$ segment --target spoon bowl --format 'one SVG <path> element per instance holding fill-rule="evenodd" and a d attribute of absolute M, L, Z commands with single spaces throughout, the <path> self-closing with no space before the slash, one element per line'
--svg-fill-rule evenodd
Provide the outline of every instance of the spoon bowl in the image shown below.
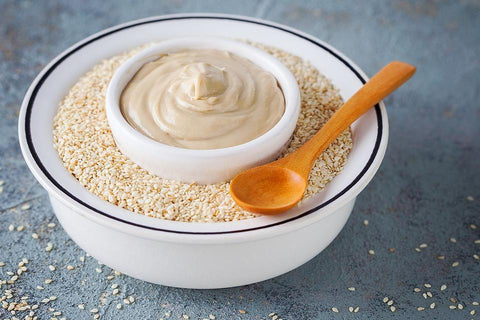
<path fill-rule="evenodd" d="M 283 167 L 271 165 L 270 166 L 256 167 L 243 172 L 235 177 L 231 185 L 231 193 L 234 199 L 239 205 L 247 210 L 265 214 L 277 214 L 278 210 L 285 211 L 295 206 L 301 198 L 306 188 L 306 182 L 303 177 L 293 170 Z"/>

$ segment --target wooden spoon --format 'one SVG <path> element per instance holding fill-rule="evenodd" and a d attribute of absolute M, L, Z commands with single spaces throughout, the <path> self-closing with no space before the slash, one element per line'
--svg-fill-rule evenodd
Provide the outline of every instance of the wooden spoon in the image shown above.
<path fill-rule="evenodd" d="M 281 213 L 295 206 L 302 198 L 307 185 L 309 173 L 316 159 L 329 145 L 339 135 L 368 110 L 407 81 L 415 73 L 416 67 L 403 62 L 394 61 L 385 66 L 375 75 L 340 108 L 317 133 L 298 150 L 276 161 L 257 167 L 252 168 L 238 174 L 232 181 L 230 187 L 230 193 L 239 206 L 251 212 L 271 215 Z"/>

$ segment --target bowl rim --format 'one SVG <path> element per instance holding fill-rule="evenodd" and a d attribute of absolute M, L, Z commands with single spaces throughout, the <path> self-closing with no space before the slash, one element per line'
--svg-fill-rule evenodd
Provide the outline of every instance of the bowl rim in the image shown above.
<path fill-rule="evenodd" d="M 116 122 L 122 129 L 122 134 L 133 142 L 145 144 L 159 152 L 167 153 L 171 156 L 182 156 L 200 158 L 214 158 L 246 152 L 255 145 L 269 143 L 271 137 L 277 135 L 293 121 L 297 122 L 300 109 L 300 91 L 295 78 L 288 68 L 274 57 L 257 48 L 245 43 L 235 40 L 211 36 L 203 36 L 199 37 L 181 37 L 163 41 L 141 51 L 124 62 L 115 72 L 107 88 L 105 107 L 107 111 L 107 120 Z M 250 59 L 253 55 L 257 56 L 266 63 L 279 70 L 281 77 L 274 76 L 280 85 L 285 101 L 285 110 L 278 122 L 271 128 L 261 135 L 244 143 L 228 147 L 212 149 L 190 149 L 172 146 L 157 141 L 139 132 L 127 122 L 120 109 L 119 99 L 124 88 L 121 84 L 127 73 L 129 81 L 147 60 L 155 55 L 169 50 L 162 47 L 174 46 L 180 43 L 193 41 L 195 42 L 210 41 L 220 44 L 229 44 L 253 53 L 251 56 L 230 52 L 248 59 L 258 67 L 268 71 L 265 67 L 258 64 Z M 137 64 L 142 63 L 137 69 Z"/>
<path fill-rule="evenodd" d="M 91 206 L 73 195 L 54 179 L 42 164 L 33 144 L 30 130 L 31 110 L 35 97 L 43 83 L 56 66 L 76 51 L 94 41 L 121 30 L 145 24 L 171 20 L 194 19 L 211 19 L 230 20 L 255 24 L 272 28 L 297 36 L 321 48 L 332 55 L 347 67 L 364 84 L 368 78 L 359 67 L 343 54 L 328 44 L 311 35 L 290 27 L 270 21 L 238 15 L 206 13 L 184 13 L 150 17 L 132 21 L 108 28 L 92 35 L 80 41 L 64 51 L 45 66 L 32 83 L 27 92 L 23 101 L 19 117 L 19 139 L 22 152 L 27 164 L 34 175 L 46 190 L 78 213 L 92 220 L 124 232 L 147 238 L 195 243 L 209 242 L 213 243 L 220 239 L 225 240 L 226 236 L 232 239 L 245 241 L 274 236 L 279 233 L 291 231 L 325 218 L 331 214 L 338 208 L 353 200 L 373 177 L 380 165 L 386 150 L 388 135 L 388 119 L 383 101 L 374 107 L 375 114 L 377 121 L 377 134 L 374 147 L 365 166 L 349 185 L 332 197 L 309 210 L 288 219 L 261 226 L 237 230 L 206 232 L 197 232 L 178 230 L 171 230 L 153 227 L 118 218 Z M 316 215 L 310 214 L 321 209 L 324 213 Z M 325 213 L 327 205 L 329 210 Z"/>

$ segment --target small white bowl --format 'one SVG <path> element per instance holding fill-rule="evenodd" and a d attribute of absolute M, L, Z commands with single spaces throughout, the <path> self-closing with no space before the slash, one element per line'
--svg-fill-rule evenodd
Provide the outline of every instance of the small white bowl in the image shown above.
<path fill-rule="evenodd" d="M 124 63 L 115 73 L 107 89 L 106 102 L 107 118 L 117 145 L 122 152 L 133 161 L 146 170 L 161 177 L 190 183 L 211 184 L 227 181 L 243 170 L 274 160 L 288 142 L 296 126 L 300 108 L 300 92 L 295 78 L 285 66 L 272 56 L 257 48 L 242 42 L 219 37 L 197 36 L 199 37 L 184 37 L 164 41 L 140 52 Z M 186 149 L 163 144 L 139 132 L 128 123 L 121 112 L 119 103 L 121 95 L 126 85 L 143 65 L 159 58 L 160 54 L 179 52 L 187 49 L 214 49 L 228 51 L 248 59 L 265 70 L 273 74 L 282 90 L 285 98 L 285 112 L 277 124 L 263 135 L 243 144 L 220 149 L 202 150 Z"/>
<path fill-rule="evenodd" d="M 345 100 L 358 90 L 368 78 L 361 69 L 341 53 L 326 43 L 308 34 L 273 22 L 240 16 L 217 14 L 180 14 L 142 19 L 104 30 L 76 44 L 55 58 L 40 73 L 26 93 L 19 116 L 19 140 L 26 163 L 38 181 L 48 192 L 54 212 L 66 232 L 84 250 L 110 267 L 132 277 L 163 285 L 190 288 L 217 288 L 237 286 L 265 280 L 292 270 L 311 259 L 328 246 L 342 229 L 352 211 L 356 198 L 374 176 L 382 161 L 388 143 L 388 117 L 382 102 L 351 125 L 353 146 L 344 169 L 326 187 L 324 191 L 285 213 L 240 221 L 217 223 L 189 223 L 157 219 L 130 212 L 101 199 L 84 188 L 64 166 L 53 145 L 52 127 L 58 104 L 74 83 L 100 61 L 150 41 L 160 41 L 175 37 L 212 35 L 221 37 L 246 38 L 290 52 L 309 62 L 333 82 Z"/>

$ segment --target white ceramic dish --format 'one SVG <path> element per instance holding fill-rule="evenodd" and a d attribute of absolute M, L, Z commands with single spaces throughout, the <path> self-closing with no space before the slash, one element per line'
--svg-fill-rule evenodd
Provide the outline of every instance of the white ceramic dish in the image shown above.
<path fill-rule="evenodd" d="M 151 282 L 171 286 L 193 288 L 216 288 L 236 286 L 261 281 L 287 272 L 308 261 L 324 249 L 338 234 L 349 217 L 357 196 L 372 178 L 380 165 L 387 145 L 388 123 L 386 111 L 382 102 L 352 125 L 353 145 L 348 162 L 342 171 L 323 192 L 284 214 L 235 222 L 206 224 L 166 221 L 132 213 L 100 199 L 83 188 L 63 166 L 53 146 L 52 126 L 58 103 L 77 79 L 101 60 L 146 42 L 163 40 L 174 37 L 198 35 L 223 36 L 249 39 L 280 48 L 308 60 L 336 85 L 344 99 L 348 99 L 368 79 L 359 67 L 331 46 L 307 34 L 280 24 L 247 17 L 212 14 L 183 14 L 148 18 L 128 23 L 104 30 L 72 46 L 48 64 L 33 82 L 26 94 L 19 117 L 19 139 L 23 154 L 30 169 L 49 194 L 54 211 L 65 230 L 79 246 L 107 265 L 128 275 Z"/>
<path fill-rule="evenodd" d="M 242 42 L 224 38 L 207 36 L 198 36 L 194 37 L 182 37 L 175 39 L 163 41 L 137 54 L 124 63 L 115 73 L 107 89 L 106 102 L 107 116 L 112 133 L 120 150 L 133 161 L 148 171 L 161 177 L 190 183 L 211 184 L 228 181 L 241 171 L 272 161 L 277 157 L 288 142 L 295 128 L 300 108 L 300 92 L 295 78 L 285 66 L 272 56 L 259 49 Z M 177 52 L 187 49 L 214 49 L 225 50 L 246 58 L 270 73 L 276 78 L 284 94 L 285 100 L 285 111 L 279 122 L 271 129 L 260 137 L 243 144 L 226 148 L 210 150 L 197 150 L 178 148 L 160 143 L 142 134 L 128 124 L 121 111 L 119 104 L 121 93 L 130 80 L 144 64 L 157 59 L 161 54 Z"/>

